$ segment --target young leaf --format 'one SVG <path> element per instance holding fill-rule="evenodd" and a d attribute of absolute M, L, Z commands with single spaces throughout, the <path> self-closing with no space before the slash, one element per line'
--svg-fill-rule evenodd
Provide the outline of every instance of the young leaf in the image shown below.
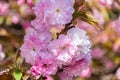
<path fill-rule="evenodd" d="M 98 29 L 99 30 L 103 30 L 103 27 L 99 25 L 98 21 L 91 16 L 92 15 L 85 13 L 87 12 L 81 11 L 78 12 L 77 10 L 73 15 L 73 22 L 75 19 L 79 19 L 84 21 L 92 25 Z"/>
<path fill-rule="evenodd" d="M 14 69 L 13 75 L 15 79 L 16 80 L 21 80 L 22 76 L 22 72 L 20 70 L 16 69 L 15 71 Z"/>

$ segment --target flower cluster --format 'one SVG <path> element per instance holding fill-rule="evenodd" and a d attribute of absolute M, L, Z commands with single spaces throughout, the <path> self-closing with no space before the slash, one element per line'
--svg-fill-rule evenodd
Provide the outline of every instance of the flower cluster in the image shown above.
<path fill-rule="evenodd" d="M 69 26 L 68 30 L 63 30 L 67 27 L 65 25 L 71 22 L 73 13 L 74 13 L 74 9 L 73 7 L 74 1 L 72 0 L 41 0 L 35 5 L 34 9 L 33 7 L 36 17 L 32 22 L 31 25 L 32 23 L 33 28 L 29 28 L 27 31 L 27 33 L 24 38 L 24 42 L 20 49 L 21 49 L 21 56 L 26 59 L 25 60 L 26 62 L 31 64 L 32 65 L 31 70 L 30 70 L 33 76 L 36 76 L 41 75 L 45 77 L 52 75 L 56 75 L 57 74 L 60 78 L 60 80 L 72 80 L 73 77 L 76 77 L 81 75 L 81 71 L 88 67 L 91 57 L 90 53 L 91 43 L 88 36 L 86 35 L 87 33 L 83 30 L 81 29 L 77 26 Z M 53 34 L 51 30 L 53 29 L 53 27 L 56 32 L 57 37 L 55 38 L 53 38 Z M 63 76 L 66 76 L 64 79 Z"/>

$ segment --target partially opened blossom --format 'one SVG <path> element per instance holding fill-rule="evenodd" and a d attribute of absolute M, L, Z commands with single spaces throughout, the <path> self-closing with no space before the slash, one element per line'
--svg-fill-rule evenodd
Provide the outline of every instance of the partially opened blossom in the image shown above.
<path fill-rule="evenodd" d="M 81 75 L 79 75 L 83 78 L 90 78 L 92 74 L 92 71 L 90 67 L 89 67 L 85 69 L 84 69 L 81 71 Z"/>
<path fill-rule="evenodd" d="M 102 49 L 98 48 L 93 48 L 95 49 L 92 49 L 91 53 L 93 58 L 98 59 L 102 58 L 104 54 L 104 51 Z"/>
<path fill-rule="evenodd" d="M 114 68 L 115 64 L 116 63 L 112 60 L 106 58 L 105 60 L 104 58 L 104 67 L 108 70 L 110 70 Z"/>
<path fill-rule="evenodd" d="M 15 25 L 16 24 L 19 22 L 19 15 L 15 14 L 17 15 L 13 15 L 12 17 L 12 21 Z"/>
<path fill-rule="evenodd" d="M 2 15 L 3 16 L 7 15 L 9 12 L 9 4 L 5 3 L 1 1 L 0 2 L 0 17 Z"/>
<path fill-rule="evenodd" d="M 38 71 L 39 67 L 33 66 L 32 66 L 30 70 L 30 71 L 32 75 L 37 77 L 38 76 L 40 75 L 40 72 Z"/>

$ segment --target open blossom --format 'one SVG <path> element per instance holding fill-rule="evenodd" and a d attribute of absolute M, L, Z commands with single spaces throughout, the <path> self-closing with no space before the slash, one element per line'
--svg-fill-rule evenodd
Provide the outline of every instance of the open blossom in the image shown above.
<path fill-rule="evenodd" d="M 74 28 L 73 28 L 69 30 L 68 29 L 67 35 L 77 47 L 78 48 L 76 52 L 77 56 L 77 59 L 81 59 L 85 57 L 87 53 L 88 55 L 90 53 L 90 49 L 92 45 L 88 37 L 87 35 L 86 37 L 86 32 L 83 30 L 77 27 L 76 27 Z"/>
<path fill-rule="evenodd" d="M 21 49 L 21 55 L 24 59 L 25 57 L 25 60 L 27 63 L 34 64 L 36 58 L 36 54 L 39 53 L 41 45 L 41 44 L 38 40 L 32 41 L 33 40 L 29 40 L 25 41 L 20 49 Z"/>
<path fill-rule="evenodd" d="M 64 25 L 68 23 L 72 20 L 72 15 L 74 11 L 74 9 L 71 1 L 69 0 L 40 0 L 40 2 L 36 4 L 37 5 L 33 8 L 35 12 L 36 18 L 36 19 L 32 21 L 32 25 L 37 25 L 35 26 L 39 25 Z M 46 26 L 49 27 L 51 26 Z M 58 27 L 60 26 L 56 26 Z M 36 24 L 37 23 L 39 24 Z"/>
<path fill-rule="evenodd" d="M 70 63 L 72 59 L 75 54 L 75 52 L 77 48 L 76 47 L 68 37 L 64 35 L 60 35 L 58 39 L 54 40 L 50 43 L 48 48 L 50 52 L 51 52 L 56 56 L 58 60 L 62 62 L 63 64 Z"/>
<path fill-rule="evenodd" d="M 46 41 L 49 40 L 44 37 L 46 36 L 41 36 L 43 35 L 39 36 L 38 37 L 39 33 L 36 33 L 38 32 L 33 29 L 29 29 L 28 32 L 24 38 L 24 43 L 20 49 L 21 49 L 21 56 L 25 58 L 27 63 L 29 63 L 34 64 L 36 57 L 36 55 L 41 51 L 39 50 L 44 50 L 47 44 L 47 42 L 42 42 L 44 41 L 41 41 L 45 39 Z"/>
<path fill-rule="evenodd" d="M 44 52 L 37 55 L 37 57 L 38 57 L 35 62 L 36 63 L 32 66 L 31 71 L 31 73 L 36 76 L 37 75 L 49 76 L 50 75 L 55 75 L 57 71 L 57 66 L 58 68 L 55 57 L 51 56 L 50 53 L 46 52 Z M 42 54 L 42 55 L 41 56 L 41 54 Z"/>
<path fill-rule="evenodd" d="M 66 24 L 70 22 L 72 18 L 72 15 L 74 11 L 72 4 L 69 0 L 65 1 L 66 0 L 52 0 L 54 1 L 51 0 L 50 2 L 49 9 L 47 9 L 45 13 L 47 16 L 47 17 L 51 17 L 49 19 L 49 23 L 53 25 L 57 24 L 59 25 L 63 24 L 62 25 Z M 55 4 L 57 5 L 54 5 Z"/>
<path fill-rule="evenodd" d="M 68 63 L 69 64 L 74 57 L 76 60 L 80 60 L 84 58 L 87 54 L 89 54 L 91 46 L 91 42 L 89 40 L 88 36 L 86 36 L 86 32 L 78 28 L 73 28 L 69 30 L 68 31 L 67 35 L 61 35 L 58 37 L 59 38 L 50 42 L 48 48 L 50 52 L 56 56 L 59 61 L 62 61 L 62 64 L 66 65 L 64 64 Z M 57 47 L 56 45 L 57 43 Z"/>
<path fill-rule="evenodd" d="M 81 71 L 85 69 L 89 66 L 90 59 L 91 59 L 90 55 L 87 55 L 84 59 L 77 61 L 73 64 L 68 66 L 69 67 L 65 67 L 63 72 L 67 74 L 69 76 L 76 77 L 81 75 Z"/>

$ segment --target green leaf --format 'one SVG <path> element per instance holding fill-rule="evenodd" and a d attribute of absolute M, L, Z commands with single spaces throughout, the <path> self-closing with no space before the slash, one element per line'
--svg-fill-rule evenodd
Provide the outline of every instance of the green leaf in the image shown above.
<path fill-rule="evenodd" d="M 15 79 L 16 80 L 21 80 L 22 76 L 22 72 L 20 70 L 16 69 L 15 71 L 14 69 L 13 75 Z"/>

